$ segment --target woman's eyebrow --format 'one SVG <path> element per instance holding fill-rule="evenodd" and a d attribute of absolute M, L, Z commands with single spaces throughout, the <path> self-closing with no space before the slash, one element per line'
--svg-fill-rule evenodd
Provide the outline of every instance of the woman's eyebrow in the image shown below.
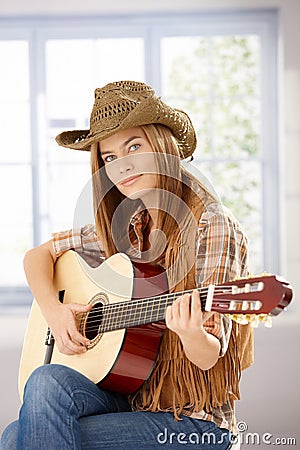
<path fill-rule="evenodd" d="M 141 136 L 131 136 L 133 137 L 129 137 L 122 145 L 122 147 L 124 147 L 128 145 L 132 140 L 139 138 L 141 138 Z"/>
<path fill-rule="evenodd" d="M 130 137 L 125 141 L 122 143 L 121 147 L 123 147 L 123 148 L 127 146 L 132 140 L 139 138 L 141 138 L 141 136 L 134 136 Z M 102 152 L 100 147 L 100 150 L 101 156 L 112 153 L 114 151 L 108 150 Z"/>
<path fill-rule="evenodd" d="M 101 156 L 112 153 L 112 151 L 106 150 L 108 151 L 103 151 L 103 153 L 100 149 L 100 152 Z"/>

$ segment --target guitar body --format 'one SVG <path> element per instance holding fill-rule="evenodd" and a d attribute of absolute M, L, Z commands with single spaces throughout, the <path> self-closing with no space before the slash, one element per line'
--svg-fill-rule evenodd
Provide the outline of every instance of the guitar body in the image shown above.
<path fill-rule="evenodd" d="M 81 317 L 78 326 L 79 330 L 91 340 L 91 344 L 86 353 L 78 355 L 66 355 L 59 352 L 54 343 L 51 348 L 52 354 L 49 363 L 62 364 L 78 371 L 103 388 L 125 393 L 131 393 L 138 389 L 151 372 L 158 351 L 165 325 L 161 322 L 101 333 L 97 331 L 103 316 L 99 312 L 99 306 L 132 300 L 155 295 L 160 295 L 168 291 L 166 276 L 161 268 L 140 263 L 134 265 L 125 254 L 118 253 L 109 258 L 96 268 L 92 268 L 76 253 L 72 251 L 67 251 L 56 261 L 54 283 L 62 303 L 74 303 L 87 304 L 92 303 L 93 307 L 90 313 Z M 35 299 L 31 309 L 24 341 L 19 370 L 19 393 L 22 400 L 25 385 L 32 372 L 38 367 L 44 364 L 48 347 L 45 343 L 47 336 L 48 326 Z"/>

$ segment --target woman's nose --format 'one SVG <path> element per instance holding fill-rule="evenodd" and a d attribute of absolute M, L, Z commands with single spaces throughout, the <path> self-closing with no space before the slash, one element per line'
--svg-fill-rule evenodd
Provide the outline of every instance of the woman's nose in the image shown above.
<path fill-rule="evenodd" d="M 119 169 L 121 174 L 125 173 L 132 170 L 134 167 L 132 160 L 133 159 L 129 156 L 125 156 L 125 157 L 120 158 L 119 163 Z"/>

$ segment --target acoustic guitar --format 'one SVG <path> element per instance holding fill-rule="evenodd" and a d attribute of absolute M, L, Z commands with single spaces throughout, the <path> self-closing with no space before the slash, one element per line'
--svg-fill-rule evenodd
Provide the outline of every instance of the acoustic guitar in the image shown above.
<path fill-rule="evenodd" d="M 54 339 L 37 303 L 33 301 L 24 340 L 19 373 L 19 393 L 22 400 L 24 387 L 34 369 L 44 364 L 54 363 L 65 365 L 78 371 L 103 388 L 128 394 L 136 391 L 149 376 L 155 361 L 165 327 L 164 319 L 166 309 L 182 292 L 169 293 L 166 274 L 161 267 L 139 262 L 132 262 L 123 252 L 113 255 L 96 268 L 90 267 L 79 254 L 73 251 L 66 251 L 57 261 L 55 267 L 54 282 L 60 301 L 70 303 L 92 304 L 92 308 L 89 312 L 77 316 L 79 331 L 91 341 L 87 352 L 79 355 L 66 355 L 59 352 L 55 345 Z M 234 320 L 244 323 L 261 321 L 268 325 L 271 317 L 279 314 L 292 301 L 292 288 L 286 281 L 274 275 L 262 276 L 235 280 L 221 285 L 209 286 L 199 288 L 202 309 L 227 314 Z"/>

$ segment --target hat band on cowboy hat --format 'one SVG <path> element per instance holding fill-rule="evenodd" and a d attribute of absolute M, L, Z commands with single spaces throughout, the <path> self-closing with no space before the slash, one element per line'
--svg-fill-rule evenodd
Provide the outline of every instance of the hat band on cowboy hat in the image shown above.
<path fill-rule="evenodd" d="M 144 125 L 157 123 L 167 126 L 173 133 L 177 141 L 182 158 L 186 158 L 192 155 L 196 147 L 196 136 L 194 128 L 189 117 L 185 112 L 167 105 L 158 97 L 153 89 L 145 83 L 132 81 L 121 81 L 108 84 L 102 88 L 95 89 L 95 99 L 90 118 L 90 130 L 80 130 L 66 131 L 61 133 L 56 137 L 56 141 L 60 146 L 78 150 L 90 150 L 91 144 L 109 137 L 118 131 Z"/>

